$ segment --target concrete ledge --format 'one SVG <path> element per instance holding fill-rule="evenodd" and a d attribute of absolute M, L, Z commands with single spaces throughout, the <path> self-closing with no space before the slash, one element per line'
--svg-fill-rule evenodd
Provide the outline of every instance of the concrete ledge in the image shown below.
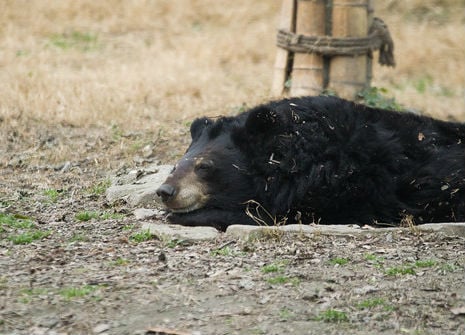
<path fill-rule="evenodd" d="M 264 236 L 269 236 L 273 234 L 287 233 L 337 235 L 350 235 L 373 234 L 381 234 L 389 232 L 402 231 L 407 232 L 411 231 L 428 232 L 441 232 L 447 235 L 465 237 L 465 223 L 434 223 L 432 224 L 425 224 L 412 227 L 414 228 L 404 227 L 392 227 L 384 228 L 362 227 L 355 225 L 291 225 L 272 227 L 274 226 L 255 226 L 233 225 L 228 227 L 226 234 L 236 238 L 246 239 Z"/>
<path fill-rule="evenodd" d="M 465 237 L 465 223 L 461 223 L 453 222 L 451 223 L 437 223 L 427 224 L 416 226 L 420 231 L 427 232 L 441 232 L 447 235 Z"/>
<path fill-rule="evenodd" d="M 211 227 L 189 227 L 169 224 L 149 223 L 143 223 L 142 230 L 147 231 L 161 239 L 172 240 L 181 240 L 189 243 L 215 239 L 223 234 L 232 238 L 245 240 L 252 239 L 270 238 L 282 236 L 282 234 L 297 234 L 312 235 L 317 234 L 339 236 L 357 236 L 365 234 L 382 234 L 390 232 L 410 232 L 415 231 L 428 233 L 433 232 L 442 233 L 448 236 L 456 236 L 465 237 L 465 223 L 447 223 L 427 224 L 416 226 L 412 229 L 407 227 L 378 228 L 362 227 L 355 225 L 297 225 L 275 226 L 263 226 L 231 225 L 224 234 Z"/>
<path fill-rule="evenodd" d="M 143 231 L 149 231 L 152 235 L 156 236 L 162 240 L 177 240 L 189 243 L 216 239 L 221 233 L 214 228 L 210 227 L 187 227 L 178 225 L 162 224 L 149 223 L 145 223 L 141 226 Z"/>

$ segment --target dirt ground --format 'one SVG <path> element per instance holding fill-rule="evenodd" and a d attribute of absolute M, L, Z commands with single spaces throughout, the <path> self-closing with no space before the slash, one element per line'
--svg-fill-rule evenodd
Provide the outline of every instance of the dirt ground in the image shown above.
<path fill-rule="evenodd" d="M 245 241 L 232 239 L 225 235 L 214 241 L 186 245 L 183 241 L 149 238 L 125 203 L 107 204 L 104 195 L 111 174 L 157 162 L 173 163 L 187 147 L 189 122 L 197 115 L 232 114 L 268 98 L 274 58 L 274 29 L 280 1 L 256 0 L 252 11 L 248 0 L 233 1 L 225 12 L 224 3 L 216 0 L 130 1 L 90 1 L 58 2 L 20 0 L 0 3 L 0 223 L 0 334 L 390 334 L 465 334 L 465 239 L 436 233 L 369 234 L 362 236 L 271 236 Z M 458 0 L 424 1 L 379 1 L 379 15 L 388 23 L 397 43 L 398 65 L 395 70 L 375 68 L 374 84 L 383 87 L 403 105 L 442 118 L 465 120 L 464 3 Z"/>

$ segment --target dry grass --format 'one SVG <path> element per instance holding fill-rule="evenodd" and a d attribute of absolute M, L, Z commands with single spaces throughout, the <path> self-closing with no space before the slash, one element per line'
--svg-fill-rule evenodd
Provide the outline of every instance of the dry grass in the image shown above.
<path fill-rule="evenodd" d="M 3 88 L 0 92 L 1 115 L 14 116 L 20 114 L 55 121 L 79 124 L 118 122 L 128 127 L 142 127 L 152 120 L 189 119 L 198 114 L 219 114 L 245 102 L 266 98 L 273 56 L 273 18 L 278 6 L 269 6 L 266 1 L 257 2 L 254 14 L 249 12 L 249 1 L 236 1 L 226 12 L 221 1 L 88 1 L 63 2 L 58 1 L 11 1 L 0 5 L 1 44 L 0 49 L 4 50 L 1 62 L 0 78 Z M 90 47 L 73 37 L 76 32 L 83 36 L 95 37 L 96 41 Z M 71 46 L 61 47 L 54 42 L 60 37 Z"/>
<path fill-rule="evenodd" d="M 374 85 L 388 88 L 393 95 L 404 105 L 440 118 L 454 118 L 465 122 L 465 2 L 461 0 L 413 0 L 407 1 L 397 0 L 381 1 L 377 0 L 376 14 L 385 19 L 388 24 L 396 44 L 396 50 L 397 66 L 394 70 L 375 67 L 374 72 L 375 76 Z"/>
<path fill-rule="evenodd" d="M 0 3 L 0 116 L 4 127 L 36 120 L 48 124 L 71 124 L 79 126 L 119 124 L 128 129 L 156 129 L 162 122 L 185 121 L 202 114 L 214 115 L 233 113 L 244 103 L 251 105 L 269 98 L 275 50 L 275 25 L 281 1 L 255 0 L 220 1 L 216 0 L 147 0 L 115 1 L 5 0 Z M 375 67 L 374 72 L 374 85 L 387 88 L 404 105 L 444 118 L 450 115 L 465 121 L 465 28 L 464 0 L 377 1 L 376 14 L 388 23 L 396 43 L 397 66 L 394 70 Z"/>

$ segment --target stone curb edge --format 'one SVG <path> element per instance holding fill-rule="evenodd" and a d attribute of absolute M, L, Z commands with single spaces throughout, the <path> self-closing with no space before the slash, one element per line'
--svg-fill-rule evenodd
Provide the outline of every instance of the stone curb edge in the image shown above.
<path fill-rule="evenodd" d="M 393 227 L 385 228 L 361 227 L 354 225 L 297 225 L 275 226 L 260 226 L 232 225 L 223 233 L 211 227 L 188 227 L 176 225 L 164 224 L 159 224 L 146 222 L 142 224 L 142 231 L 148 231 L 153 235 L 158 236 L 162 239 L 175 239 L 187 242 L 195 242 L 212 240 L 224 234 L 233 238 L 242 239 L 246 239 L 257 238 L 282 234 L 302 234 L 310 236 L 317 234 L 339 236 L 358 236 L 366 234 L 382 234 L 391 232 L 406 233 L 404 232 L 421 233 L 429 233 L 433 232 L 442 233 L 449 236 L 456 236 L 465 238 L 465 223 L 444 223 L 426 224 L 410 227 Z"/>

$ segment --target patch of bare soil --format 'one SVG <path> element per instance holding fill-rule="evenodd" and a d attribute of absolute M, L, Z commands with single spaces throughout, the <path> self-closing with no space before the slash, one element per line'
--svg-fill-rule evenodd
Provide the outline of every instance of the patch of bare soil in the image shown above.
<path fill-rule="evenodd" d="M 29 126 L 3 127 L 0 137 L 0 285 L 0 334 L 321 334 L 465 334 L 465 239 L 440 234 L 392 233 L 357 236 L 285 236 L 273 235 L 249 241 L 235 240 L 224 234 L 217 240 L 188 245 L 182 241 L 149 239 L 125 204 L 107 205 L 102 194 L 109 174 L 124 167 L 141 165 L 155 161 L 170 162 L 184 144 L 161 137 L 155 134 L 124 134 L 111 129 L 85 129 L 61 126 L 50 128 L 35 124 Z"/>

